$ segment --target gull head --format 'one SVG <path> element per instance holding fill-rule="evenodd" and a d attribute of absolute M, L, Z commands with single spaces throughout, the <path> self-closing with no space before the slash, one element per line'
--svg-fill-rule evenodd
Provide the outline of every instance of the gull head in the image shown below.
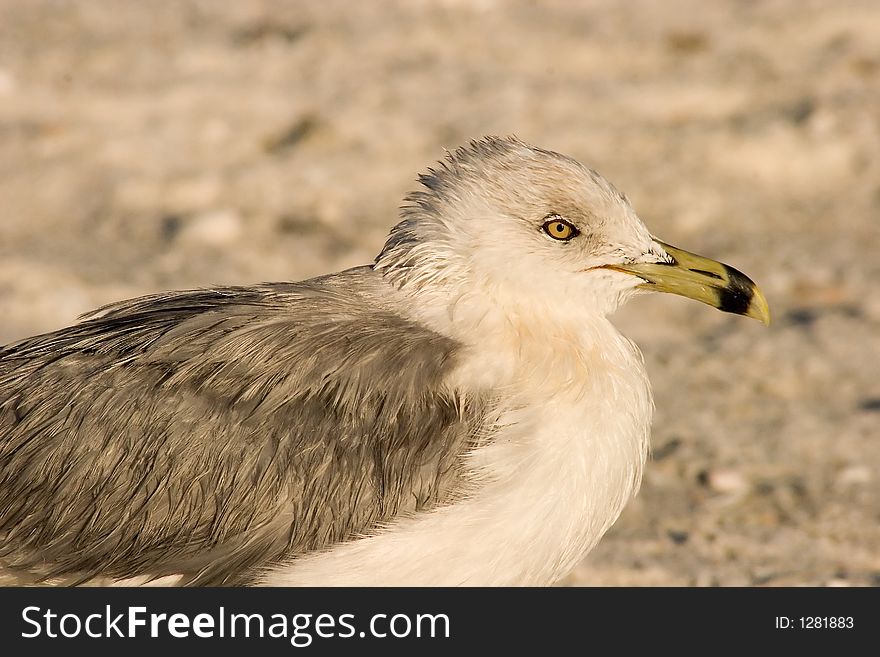
<path fill-rule="evenodd" d="M 763 294 L 751 279 L 728 265 L 671 246 L 652 236 L 626 198 L 598 173 L 567 156 L 528 145 L 518 139 L 489 137 L 450 152 L 445 160 L 418 178 L 425 189 L 409 194 L 401 211 L 403 219 L 393 228 L 375 266 L 399 285 L 419 293 L 457 297 L 475 292 L 525 307 L 585 311 L 605 316 L 635 294 L 644 291 L 668 292 L 695 299 L 724 311 L 749 316 L 769 324 L 769 309 Z"/>

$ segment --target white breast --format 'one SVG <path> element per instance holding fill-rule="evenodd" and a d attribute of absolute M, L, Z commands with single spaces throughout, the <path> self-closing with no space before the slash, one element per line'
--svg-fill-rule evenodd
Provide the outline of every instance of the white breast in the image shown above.
<path fill-rule="evenodd" d="M 648 435 L 653 406 L 640 352 L 604 319 L 593 317 L 584 339 L 555 350 L 552 360 L 520 348 L 513 353 L 496 344 L 496 350 L 473 352 L 457 373 L 459 384 L 495 378 L 501 402 L 491 440 L 471 454 L 469 463 L 474 489 L 459 502 L 395 522 L 371 536 L 343 544 L 327 552 L 303 557 L 266 573 L 262 585 L 549 585 L 569 572 L 607 531 L 638 488 L 648 448 Z"/>

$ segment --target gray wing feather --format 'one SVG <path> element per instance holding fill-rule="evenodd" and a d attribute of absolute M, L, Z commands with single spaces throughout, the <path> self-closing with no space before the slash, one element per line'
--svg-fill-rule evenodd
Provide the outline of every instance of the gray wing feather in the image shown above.
<path fill-rule="evenodd" d="M 368 267 L 302 283 L 175 293 L 122 302 L 75 326 L 0 349 L 0 558 L 9 568 L 84 581 L 96 577 L 158 576 L 182 573 L 190 584 L 243 584 L 262 566 L 353 538 L 397 516 L 447 501 L 462 485 L 461 459 L 479 430 L 474 414 L 463 412 L 441 384 L 454 363 L 458 344 L 382 306 L 385 282 Z"/>

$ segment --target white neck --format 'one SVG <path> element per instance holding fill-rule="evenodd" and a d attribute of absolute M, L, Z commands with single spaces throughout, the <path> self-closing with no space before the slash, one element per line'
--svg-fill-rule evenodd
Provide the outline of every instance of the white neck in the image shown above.
<path fill-rule="evenodd" d="M 445 332 L 456 326 L 464 335 L 488 337 L 473 339 L 448 385 L 457 390 L 478 388 L 492 390 L 499 401 L 494 410 L 494 426 L 486 443 L 469 454 L 466 465 L 474 486 L 460 501 L 396 521 L 366 538 L 351 541 L 326 552 L 300 558 L 266 573 L 262 583 L 270 586 L 307 585 L 549 585 L 569 572 L 601 538 L 639 487 L 648 448 L 648 436 L 653 406 L 640 352 L 602 316 L 583 312 L 536 323 L 536 313 L 497 312 L 485 304 L 467 303 L 446 326 L 439 326 L 436 316 L 427 321 Z"/>

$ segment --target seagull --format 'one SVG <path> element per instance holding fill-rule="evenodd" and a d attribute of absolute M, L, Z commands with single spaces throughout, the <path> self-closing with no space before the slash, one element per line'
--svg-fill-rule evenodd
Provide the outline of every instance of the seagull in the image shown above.
<path fill-rule="evenodd" d="M 18 583 L 76 585 L 94 581 L 130 584 L 313 586 L 358 585 L 441 586 L 550 585 L 566 575 L 600 540 L 639 488 L 648 452 L 653 402 L 641 352 L 606 319 L 625 301 L 645 291 L 669 292 L 769 323 L 768 302 L 753 281 L 731 267 L 668 245 L 652 236 L 623 195 L 597 173 L 569 157 L 529 145 L 514 137 L 486 137 L 459 148 L 418 178 L 423 188 L 406 196 L 400 218 L 373 264 L 302 281 L 169 292 L 106 305 L 72 326 L 0 348 L 0 573 Z"/>

